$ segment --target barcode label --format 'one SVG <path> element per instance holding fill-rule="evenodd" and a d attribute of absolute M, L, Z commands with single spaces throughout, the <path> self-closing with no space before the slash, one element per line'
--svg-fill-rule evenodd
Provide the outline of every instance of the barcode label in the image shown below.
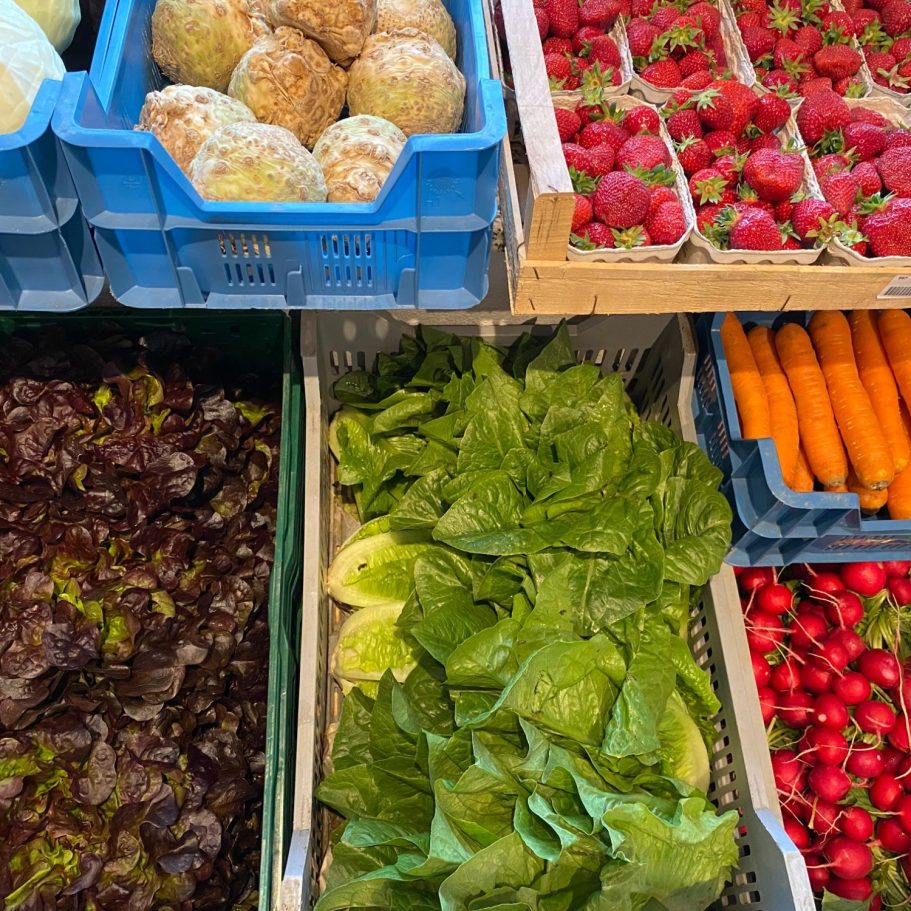
<path fill-rule="evenodd" d="M 911 275 L 900 275 L 894 277 L 882 291 L 878 295 L 878 299 L 911 298 Z"/>

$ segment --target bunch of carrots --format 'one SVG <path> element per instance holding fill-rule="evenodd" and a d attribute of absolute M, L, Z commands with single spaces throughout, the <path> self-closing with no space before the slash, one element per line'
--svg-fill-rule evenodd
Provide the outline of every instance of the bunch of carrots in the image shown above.
<path fill-rule="evenodd" d="M 796 323 L 787 323 L 777 330 L 758 325 L 746 332 L 735 315 L 729 312 L 720 330 L 744 439 L 773 438 L 785 483 L 795 491 L 810 492 L 819 484 L 825 492 L 856 492 L 863 512 L 874 515 L 885 507 L 891 519 L 911 519 L 911 316 L 900 310 L 851 312 L 847 317 L 839 311 L 816 312 L 805 329 Z"/>

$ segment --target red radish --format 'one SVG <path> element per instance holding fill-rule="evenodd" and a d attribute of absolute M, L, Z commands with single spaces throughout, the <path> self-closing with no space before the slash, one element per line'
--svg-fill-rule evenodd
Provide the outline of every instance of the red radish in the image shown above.
<path fill-rule="evenodd" d="M 902 764 L 904 758 L 904 754 L 898 750 L 889 746 L 882 748 L 881 753 L 883 760 L 882 771 L 892 774 L 896 774 L 899 770 Z M 896 730 L 899 728 L 897 724 Z"/>
<path fill-rule="evenodd" d="M 840 574 L 845 587 L 863 596 L 870 597 L 880 592 L 886 586 L 887 574 L 881 563 L 873 562 L 864 562 L 860 563 L 849 563 L 841 567 Z"/>
<path fill-rule="evenodd" d="M 801 752 L 806 753 L 807 760 L 825 766 L 840 766 L 845 760 L 848 754 L 848 742 L 842 733 L 828 728 L 818 727 L 810 727 L 806 732 L 800 743 Z"/>
<path fill-rule="evenodd" d="M 838 629 L 831 634 L 830 638 L 838 641 L 843 645 L 847 652 L 851 662 L 856 661 L 866 650 L 866 644 L 860 635 L 853 630 L 845 629 Z"/>
<path fill-rule="evenodd" d="M 815 723 L 821 726 L 841 730 L 847 726 L 849 722 L 848 710 L 842 701 L 832 694 L 824 694 L 815 701 L 812 714 L 815 718 Z"/>
<path fill-rule="evenodd" d="M 806 580 L 805 584 L 809 590 L 812 599 L 821 603 L 828 602 L 832 596 L 843 590 L 846 586 L 839 575 L 833 572 L 820 572 Z"/>
<path fill-rule="evenodd" d="M 887 773 L 880 773 L 873 781 L 869 789 L 870 801 L 876 809 L 886 812 L 893 810 L 902 796 L 902 785 L 896 777 Z"/>
<path fill-rule="evenodd" d="M 837 627 L 853 627 L 863 619 L 865 611 L 862 601 L 855 593 L 843 590 L 833 596 L 834 600 L 826 605 L 825 611 L 828 621 Z"/>
<path fill-rule="evenodd" d="M 876 827 L 876 836 L 885 850 L 900 854 L 907 853 L 911 847 L 911 836 L 895 818 L 884 818 L 879 820 Z"/>
<path fill-rule="evenodd" d="M 909 728 L 911 725 L 907 717 L 903 715 L 898 715 L 893 728 L 888 735 L 888 739 L 891 746 L 901 753 L 906 754 L 911 752 L 911 737 L 909 737 Z"/>
<path fill-rule="evenodd" d="M 807 866 L 807 870 L 812 890 L 815 892 L 822 892 L 826 887 L 830 879 L 830 871 L 824 863 L 824 859 L 821 855 L 813 853 L 808 853 L 804 855 Z"/>
<path fill-rule="evenodd" d="M 808 822 L 809 828 L 820 836 L 827 836 L 837 831 L 842 809 L 836 805 L 816 798 L 812 805 L 812 810 Z"/>
<path fill-rule="evenodd" d="M 893 700 L 898 707 L 906 709 L 911 709 L 911 669 L 906 665 L 902 670 L 902 676 L 900 684 L 891 692 Z"/>
<path fill-rule="evenodd" d="M 770 613 L 778 615 L 791 611 L 793 596 L 791 590 L 786 586 L 780 583 L 765 586 L 758 591 L 756 598 L 756 603 L 759 608 Z"/>
<path fill-rule="evenodd" d="M 861 656 L 858 663 L 859 669 L 871 682 L 887 689 L 897 686 L 901 678 L 901 669 L 898 661 L 893 654 L 883 649 L 871 649 Z"/>
<path fill-rule="evenodd" d="M 911 854 L 910 854 L 900 859 L 900 866 L 906 878 L 907 879 L 911 880 Z"/>
<path fill-rule="evenodd" d="M 911 561 L 884 561 L 882 565 L 884 569 L 889 577 L 908 577 L 911 572 Z"/>
<path fill-rule="evenodd" d="M 898 577 L 890 577 L 887 586 L 892 599 L 900 606 L 905 606 L 911 603 L 911 579 Z"/>
<path fill-rule="evenodd" d="M 874 861 L 872 852 L 868 846 L 857 842 L 843 836 L 839 836 L 828 842 L 824 847 L 824 854 L 829 861 L 832 874 L 837 877 L 848 880 L 856 880 L 866 876 L 872 871 Z"/>
<path fill-rule="evenodd" d="M 738 580 L 738 583 L 741 589 L 746 592 L 753 592 L 765 586 L 776 583 L 776 573 L 773 567 L 755 567 L 745 569 L 741 574 Z"/>
<path fill-rule="evenodd" d="M 842 643 L 837 639 L 829 637 L 817 648 L 810 652 L 811 658 L 825 668 L 839 673 L 845 669 L 849 662 L 847 651 Z"/>
<path fill-rule="evenodd" d="M 800 682 L 807 691 L 819 695 L 831 691 L 834 675 L 832 671 L 815 662 L 811 662 L 802 667 L 800 673 Z"/>
<path fill-rule="evenodd" d="M 803 851 L 810 847 L 811 838 L 809 833 L 805 826 L 796 820 L 788 818 L 783 821 L 785 832 L 798 849 Z"/>
<path fill-rule="evenodd" d="M 873 836 L 874 828 L 873 818 L 866 810 L 858 806 L 847 807 L 843 812 L 840 825 L 842 834 L 854 841 L 865 843 Z"/>
<path fill-rule="evenodd" d="M 755 652 L 766 654 L 775 650 L 784 639 L 785 629 L 780 618 L 776 615 L 754 608 L 746 618 L 747 637 L 750 649 Z"/>
<path fill-rule="evenodd" d="M 864 732 L 884 736 L 894 729 L 896 722 L 896 716 L 892 709 L 884 703 L 873 700 L 868 700 L 855 707 L 854 718 L 859 728 Z"/>
<path fill-rule="evenodd" d="M 864 901 L 870 897 L 872 890 L 870 880 L 865 877 L 853 879 L 845 879 L 832 875 L 827 883 L 826 888 L 838 897 L 856 901 Z"/>
<path fill-rule="evenodd" d="M 791 728 L 805 728 L 809 722 L 814 701 L 811 695 L 802 690 L 796 690 L 779 696 L 778 716 L 782 723 Z"/>
<path fill-rule="evenodd" d="M 826 637 L 827 629 L 827 623 L 823 617 L 813 612 L 802 610 L 796 615 L 790 628 L 791 644 L 794 648 L 807 650 L 818 645 Z"/>
<path fill-rule="evenodd" d="M 845 766 L 849 773 L 863 779 L 874 779 L 884 771 L 884 760 L 882 752 L 874 746 L 863 744 L 858 744 L 852 749 Z"/>
<path fill-rule="evenodd" d="M 848 705 L 856 705 L 871 697 L 871 687 L 866 677 L 858 672 L 849 672 L 834 681 L 832 689 L 835 695 Z"/>
<path fill-rule="evenodd" d="M 771 753 L 771 761 L 776 784 L 779 791 L 800 790 L 801 777 L 806 774 L 806 766 L 797 757 L 796 753 L 790 750 L 780 750 Z"/>
<path fill-rule="evenodd" d="M 770 677 L 770 681 L 773 688 L 780 692 L 790 692 L 800 687 L 801 681 L 800 667 L 794 658 L 787 658 L 772 669 Z"/>
<path fill-rule="evenodd" d="M 770 724 L 777 714 L 777 703 L 778 695 L 775 691 L 768 687 L 760 687 L 758 693 L 760 702 L 762 718 L 765 725 Z"/>
<path fill-rule="evenodd" d="M 901 826 L 905 833 L 911 835 L 911 795 L 905 795 L 900 798 L 896 810 L 898 819 Z"/>
<path fill-rule="evenodd" d="M 764 687 L 768 685 L 771 678 L 772 670 L 768 660 L 755 652 L 751 654 L 751 661 L 754 678 L 758 687 Z"/>
<path fill-rule="evenodd" d="M 785 816 L 789 816 L 799 821 L 806 821 L 809 817 L 812 808 L 803 795 L 799 794 L 787 794 L 781 798 L 780 803 L 782 811 Z"/>
<path fill-rule="evenodd" d="M 823 800 L 836 804 L 846 796 L 852 785 L 850 776 L 840 768 L 820 765 L 813 768 L 809 774 L 809 786 L 817 796 Z"/>

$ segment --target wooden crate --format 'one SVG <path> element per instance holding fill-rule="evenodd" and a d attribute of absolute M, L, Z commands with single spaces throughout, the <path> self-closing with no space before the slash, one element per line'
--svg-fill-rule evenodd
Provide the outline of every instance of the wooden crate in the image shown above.
<path fill-rule="evenodd" d="M 541 45 L 529 0 L 501 0 L 515 91 L 515 111 L 525 142 L 528 170 L 514 164 L 509 135 L 505 141 L 500 191 L 504 222 L 511 305 L 515 313 L 548 314 L 691 312 L 734 310 L 798 310 L 876 308 L 907 305 L 911 296 L 911 267 L 904 283 L 896 280 L 905 274 L 895 268 L 872 265 L 756 265 L 600 263 L 567 262 L 567 250 L 574 204 L 572 188 L 555 123 Z M 492 50 L 497 45 L 492 16 L 488 16 Z"/>

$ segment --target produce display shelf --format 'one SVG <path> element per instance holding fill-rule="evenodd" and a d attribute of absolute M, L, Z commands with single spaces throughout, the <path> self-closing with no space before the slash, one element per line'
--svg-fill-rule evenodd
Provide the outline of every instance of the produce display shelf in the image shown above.
<path fill-rule="evenodd" d="M 62 142 L 87 216 L 94 230 L 114 296 L 128 307 L 158 307 L 357 309 L 419 308 L 456 309 L 472 307 L 485 298 L 505 115 L 501 86 L 492 79 L 481 0 L 446 0 L 458 32 L 458 63 L 468 85 L 461 133 L 411 137 L 376 201 L 368 204 L 274 204 L 204 201 L 152 133 L 132 131 L 146 94 L 166 84 L 150 53 L 150 19 L 155 0 L 112 0 L 107 4 L 90 73 L 66 76 L 53 125 Z"/>
<path fill-rule="evenodd" d="M 511 147 L 518 134 L 512 131 L 504 144 L 500 191 L 504 225 L 511 305 L 516 314 L 568 314 L 688 312 L 692 313 L 744 309 L 772 311 L 863 308 L 901 306 L 911 295 L 911 276 L 895 265 L 835 265 L 824 263 L 805 265 L 686 263 L 615 263 L 566 261 L 575 197 L 559 140 L 537 27 L 529 0 L 501 0 L 515 90 L 515 117 L 525 138 L 526 166 L 513 164 Z"/>
<path fill-rule="evenodd" d="M 699 319 L 700 356 L 693 397 L 699 443 L 713 463 L 725 472 L 725 490 L 735 515 L 733 544 L 727 562 L 743 566 L 778 566 L 801 562 L 859 562 L 897 559 L 911 552 L 911 522 L 863 517 L 856 493 L 797 493 L 785 485 L 773 440 L 748 440 L 742 438 L 730 373 L 720 336 L 723 315 Z M 765 312 L 737 313 L 743 324 L 774 325 L 779 317 Z M 805 324 L 806 315 L 787 317 Z"/>
<path fill-rule="evenodd" d="M 269 670 L 260 882 L 259 911 L 276 908 L 281 875 L 290 840 L 295 779 L 293 763 L 297 730 L 297 685 L 301 643 L 299 611 L 302 568 L 303 503 L 300 494 L 304 464 L 304 419 L 302 374 L 298 348 L 296 319 L 281 313 L 212 314 L 165 311 L 145 313 L 95 308 L 88 312 L 68 315 L 62 320 L 48 314 L 17 314 L 6 319 L 6 331 L 41 328 L 52 324 L 63 325 L 89 332 L 102 320 L 115 320 L 129 335 L 165 330 L 180 332 L 196 344 L 219 349 L 227 366 L 241 373 L 249 370 L 251 363 L 278 366 L 282 376 L 281 433 L 275 551 L 269 591 L 268 620 L 270 635 Z"/>
<path fill-rule="evenodd" d="M 73 181 L 66 165 L 62 148 L 51 130 L 51 119 L 61 88 L 61 82 L 46 80 L 39 90 L 27 119 L 18 131 L 0 135 L 0 310 L 65 311 L 80 309 L 93 301 L 103 288 L 103 273 L 88 225 L 82 215 Z"/>
<path fill-rule="evenodd" d="M 301 342 L 306 403 L 306 445 L 303 621 L 294 830 L 282 884 L 280 911 L 300 911 L 312 907 L 319 893 L 321 870 L 329 843 L 330 817 L 314 800 L 315 785 L 320 781 L 333 725 L 341 708 L 341 691 L 329 677 L 329 659 L 342 614 L 322 586 L 332 554 L 358 523 L 335 496 L 335 466 L 328 447 L 328 420 L 339 404 L 332 396 L 333 382 L 349 370 L 370 366 L 378 352 L 395 350 L 403 333 L 412 329 L 407 323 L 385 315 L 341 314 L 302 315 Z M 698 663 L 708 670 L 723 708 L 716 721 L 718 738 L 711 755 L 712 782 L 708 796 L 721 808 L 736 808 L 742 816 L 739 831 L 740 867 L 713 910 L 735 907 L 760 911 L 811 911 L 814 906 L 804 863 L 782 828 L 764 729 L 755 710 L 755 686 L 751 676 L 742 673 L 749 656 L 734 576 L 726 567 L 708 586 L 702 603 L 693 618 L 690 643 Z M 634 318 L 594 317 L 569 326 L 578 355 L 623 374 L 629 394 L 643 416 L 664 422 L 690 441 L 696 438 L 690 410 L 696 354 L 688 319 L 663 316 Z M 529 327 L 512 320 L 505 324 L 483 322 L 471 331 L 496 344 L 508 344 Z M 439 330 L 467 334 L 464 324 L 433 322 Z"/>

